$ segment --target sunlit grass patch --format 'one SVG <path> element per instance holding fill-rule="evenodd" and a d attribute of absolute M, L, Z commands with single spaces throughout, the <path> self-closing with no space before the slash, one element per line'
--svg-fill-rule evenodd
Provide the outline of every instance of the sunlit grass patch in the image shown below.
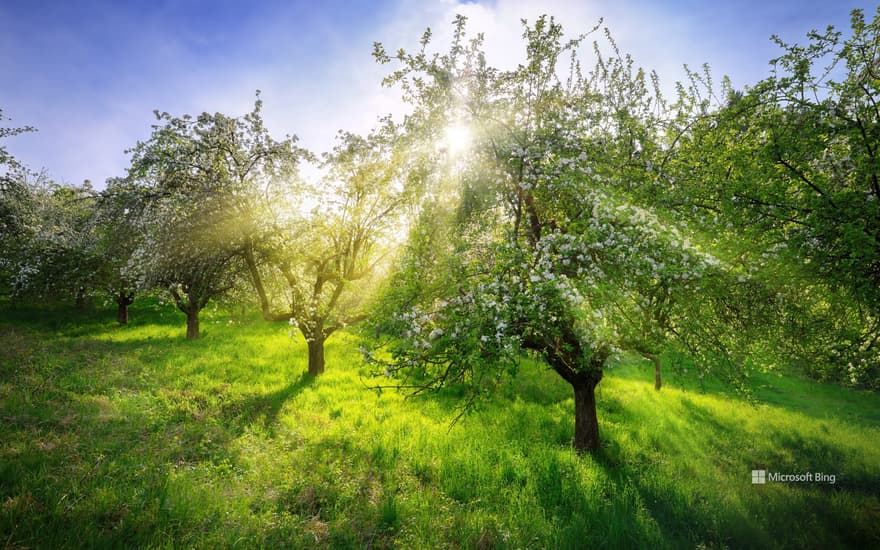
<path fill-rule="evenodd" d="M 82 326 L 56 324 L 35 314 L 25 322 L 13 314 L 0 319 L 0 535 L 17 546 L 376 547 L 675 547 L 858 546 L 878 540 L 880 476 L 876 395 L 811 383 L 794 376 L 761 375 L 752 381 L 757 403 L 715 386 L 702 393 L 689 377 L 669 375 L 661 392 L 653 390 L 652 374 L 642 362 L 626 360 L 609 371 L 597 390 L 604 447 L 593 456 L 579 456 L 572 450 L 573 400 L 568 386 L 540 364 L 524 360 L 520 375 L 450 429 L 458 410 L 454 391 L 408 399 L 399 392 L 371 390 L 354 334 L 339 333 L 327 342 L 327 372 L 319 378 L 308 377 L 304 343 L 289 339 L 286 325 L 250 319 L 229 324 L 227 312 L 208 312 L 204 339 L 185 341 L 181 318 L 165 323 L 174 312 L 149 305 L 132 311 L 132 326 L 120 327 L 98 313 Z M 823 471 L 838 476 L 835 485 L 751 484 L 750 471 L 757 466 L 780 471 Z M 779 522 L 799 527 L 780 532 Z"/>

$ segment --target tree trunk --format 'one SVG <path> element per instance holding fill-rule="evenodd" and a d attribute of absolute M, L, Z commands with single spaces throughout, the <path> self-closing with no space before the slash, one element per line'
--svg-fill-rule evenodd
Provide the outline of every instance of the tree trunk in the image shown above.
<path fill-rule="evenodd" d="M 187 330 L 186 337 L 188 340 L 199 339 L 199 312 L 197 308 L 192 308 L 186 312 L 187 318 Z"/>
<path fill-rule="evenodd" d="M 320 334 L 311 338 L 308 342 L 308 371 L 310 376 L 317 376 L 323 373 L 325 369 L 324 348 L 324 339 Z"/>
<path fill-rule="evenodd" d="M 642 349 L 638 351 L 642 356 L 652 362 L 654 366 L 655 383 L 654 384 L 655 390 L 660 390 L 662 385 L 661 372 L 661 360 L 659 354 L 651 353 Z"/>
<path fill-rule="evenodd" d="M 247 243 L 244 249 L 244 257 L 255 289 L 259 297 L 262 313 L 264 320 L 271 320 L 270 305 L 264 288 L 259 270 L 255 260 L 251 243 Z"/>
<path fill-rule="evenodd" d="M 117 320 L 119 324 L 127 324 L 129 319 L 128 308 L 128 303 L 123 300 L 117 300 L 118 308 Z"/>
<path fill-rule="evenodd" d="M 120 324 L 127 324 L 129 320 L 129 315 L 128 306 L 132 304 L 134 300 L 134 292 L 128 292 L 121 290 L 118 294 L 116 300 L 118 307 L 117 319 Z"/>
<path fill-rule="evenodd" d="M 654 364 L 655 376 L 655 390 L 660 391 L 662 383 L 661 382 L 661 361 L 659 355 L 655 355 L 651 358 Z"/>
<path fill-rule="evenodd" d="M 584 361 L 585 351 L 580 340 L 566 324 L 558 326 L 563 330 L 562 338 L 551 340 L 527 336 L 523 342 L 525 348 L 539 350 L 553 369 L 572 386 L 574 392 L 575 412 L 575 423 L 574 446 L 577 453 L 587 453 L 597 450 L 600 446 L 600 439 L 595 396 L 595 389 L 602 378 L 607 355 L 603 350 L 592 350 L 590 360 Z"/>
<path fill-rule="evenodd" d="M 600 445 L 599 431 L 595 397 L 595 390 L 598 380 L 589 379 L 585 380 L 579 380 L 572 384 L 574 389 L 575 413 L 575 435 L 574 442 L 575 450 L 579 453 L 591 452 L 598 449 Z"/>

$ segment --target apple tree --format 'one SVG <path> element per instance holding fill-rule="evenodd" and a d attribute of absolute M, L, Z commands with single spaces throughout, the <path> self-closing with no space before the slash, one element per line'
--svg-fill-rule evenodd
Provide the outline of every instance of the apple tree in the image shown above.
<path fill-rule="evenodd" d="M 595 394 L 609 360 L 628 342 L 624 329 L 630 327 L 648 282 L 666 280 L 677 296 L 699 295 L 702 281 L 722 267 L 718 260 L 647 209 L 630 204 L 622 190 L 637 168 L 616 164 L 644 142 L 661 140 L 643 105 L 628 103 L 615 84 L 639 85 L 625 80 L 630 73 L 616 71 L 600 56 L 593 70 L 585 74 L 576 55 L 584 37 L 564 42 L 561 26 L 545 16 L 525 28 L 526 61 L 510 72 L 490 68 L 481 49 L 481 37 L 465 39 L 465 18 L 457 18 L 452 46 L 446 55 L 426 53 L 431 33 L 425 33 L 419 53 L 388 55 L 380 44 L 374 53 L 381 63 L 396 62 L 402 67 L 388 76 L 387 83 L 400 86 L 414 109 L 403 125 L 408 133 L 439 143 L 463 132 L 449 128 L 466 128 L 470 136 L 468 147 L 439 146 L 434 171 L 425 185 L 430 204 L 457 202 L 443 250 L 411 255 L 431 282 L 407 299 L 410 305 L 396 316 L 393 332 L 402 336 L 389 344 L 390 361 L 374 351 L 369 354 L 388 374 L 403 377 L 402 384 L 418 391 L 460 382 L 468 388 L 468 404 L 507 375 L 514 374 L 522 353 L 536 354 L 574 389 L 575 449 L 592 452 L 600 443 Z M 618 131 L 622 121 L 636 133 Z M 619 66 L 632 64 L 625 57 Z"/>

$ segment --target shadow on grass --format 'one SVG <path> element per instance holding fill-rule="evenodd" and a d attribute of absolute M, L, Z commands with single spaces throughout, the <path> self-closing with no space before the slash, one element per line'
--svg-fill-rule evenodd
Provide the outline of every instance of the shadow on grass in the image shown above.
<path fill-rule="evenodd" d="M 533 539 L 548 547 L 774 547 L 797 546 L 836 547 L 873 541 L 864 529 L 865 521 L 838 517 L 845 508 L 822 504 L 840 495 L 811 489 L 778 495 L 766 490 L 764 505 L 746 481 L 751 464 L 736 464 L 751 451 L 740 450 L 750 436 L 731 418 L 684 396 L 677 411 L 668 413 L 652 403 L 638 408 L 639 395 L 655 400 L 655 394 L 611 390 L 599 397 L 600 426 L 607 443 L 594 457 L 579 459 L 567 451 L 574 429 L 570 387 L 537 365 L 511 385 L 510 392 L 490 401 L 478 422 L 493 423 L 483 433 L 488 444 L 460 457 L 433 447 L 413 467 L 424 466 L 426 482 L 473 511 L 507 512 L 511 487 L 533 488 L 534 502 L 522 503 L 519 525 L 545 518 L 556 539 Z M 127 383 L 139 367 L 95 385 L 104 364 L 86 365 L 89 354 L 150 354 L 144 347 L 156 342 L 155 352 L 177 357 L 182 351 L 206 349 L 211 345 L 179 339 L 128 341 L 85 340 L 77 352 L 32 367 L 46 375 L 40 378 L 10 370 L 8 382 L 22 398 L 0 401 L 2 439 L 10 443 L 0 458 L 0 533 L 12 533 L 7 542 L 27 546 L 142 546 L 183 545 L 204 531 L 230 533 L 215 546 L 229 546 L 246 527 L 201 514 L 205 508 L 222 509 L 221 503 L 199 500 L 197 481 L 207 479 L 221 489 L 236 469 L 235 438 L 252 429 L 273 436 L 285 405 L 316 382 L 304 375 L 267 392 L 235 393 L 238 386 L 220 382 L 217 376 L 182 389 L 161 376 Z M 280 489 L 279 497 L 258 502 L 264 511 L 343 522 L 346 506 L 372 506 L 365 494 L 390 504 L 365 523 L 350 522 L 331 543 L 337 546 L 368 546 L 372 535 L 397 525 L 394 483 L 381 480 L 386 474 L 393 481 L 398 461 L 411 459 L 395 443 L 328 431 L 308 441 L 299 463 L 309 465 L 302 484 Z M 812 468 L 830 468 L 847 456 L 823 438 L 770 430 L 762 459 L 790 467 L 805 465 L 785 454 L 810 458 Z M 876 488 L 877 476 L 866 467 L 840 483 Z M 440 406 L 453 408 L 461 396 L 453 389 L 437 397 Z M 657 413 L 681 415 L 680 424 L 653 423 Z M 475 547 L 483 537 L 478 529 L 461 545 Z M 279 528 L 276 545 L 296 547 Z M 800 532 L 789 543 L 781 525 Z M 430 464 L 438 455 L 442 460 L 434 474 Z M 216 354 L 227 361 L 226 346 Z M 504 443 L 514 447 L 506 459 Z M 435 511 L 437 520 L 449 512 Z M 820 516 L 827 509 L 832 519 Z"/>
<path fill-rule="evenodd" d="M 270 393 L 260 393 L 249 395 L 238 401 L 231 402 L 222 406 L 219 412 L 220 416 L 231 425 L 236 426 L 240 432 L 252 425 L 259 424 L 264 428 L 272 430 L 277 421 L 280 411 L 288 401 L 294 398 L 301 392 L 315 383 L 316 378 L 304 372 L 300 377 L 281 388 Z"/>
<path fill-rule="evenodd" d="M 98 337 L 112 331 L 128 331 L 129 327 L 117 327 L 99 311 L 53 318 L 54 313 L 25 307 L 18 311 L 0 310 L 0 381 L 7 390 L 0 395 L 0 532 L 5 545 L 28 547 L 122 547 L 163 545 L 170 540 L 180 541 L 203 528 L 198 506 L 170 503 L 168 493 L 169 481 L 179 473 L 198 469 L 220 476 L 238 462 L 233 447 L 235 438 L 255 423 L 271 430 L 284 404 L 314 382 L 303 376 L 270 393 L 236 395 L 229 384 L 208 384 L 198 390 L 179 390 L 166 383 L 172 375 L 153 371 L 153 365 L 187 356 L 190 350 L 208 349 L 212 344 L 161 335 L 129 340 Z"/>
<path fill-rule="evenodd" d="M 876 393 L 844 387 L 834 383 L 823 383 L 810 379 L 799 372 L 787 372 L 784 376 L 779 372 L 761 372 L 756 370 L 749 373 L 748 387 L 749 395 L 738 392 L 734 386 L 717 377 L 709 376 L 701 383 L 693 367 L 685 373 L 667 366 L 664 370 L 664 390 L 675 389 L 689 393 L 721 397 L 735 404 L 745 407 L 764 404 L 780 408 L 809 417 L 818 421 L 832 419 L 865 427 L 877 427 L 880 423 L 880 412 Z M 653 367 L 637 358 L 630 358 L 608 371 L 608 377 L 653 384 Z"/>
<path fill-rule="evenodd" d="M 770 424 L 758 433 L 742 429 L 734 417 L 726 417 L 684 396 L 675 422 L 655 422 L 647 431 L 633 432 L 635 426 L 647 425 L 644 415 L 612 405 L 614 428 L 606 431 L 603 447 L 588 459 L 601 468 L 614 485 L 616 494 L 629 495 L 639 509 L 645 510 L 663 533 L 663 539 L 673 547 L 695 546 L 722 547 L 859 547 L 876 540 L 876 522 L 865 518 L 871 514 L 850 514 L 848 510 L 869 504 L 880 491 L 880 480 L 870 466 L 830 440 L 789 429 L 785 424 Z M 757 486 L 751 485 L 750 470 L 757 467 L 779 472 L 838 472 L 838 482 L 833 485 L 825 483 Z M 779 530 L 780 525 L 792 526 L 794 531 Z M 749 406 L 734 401 L 733 406 Z"/>

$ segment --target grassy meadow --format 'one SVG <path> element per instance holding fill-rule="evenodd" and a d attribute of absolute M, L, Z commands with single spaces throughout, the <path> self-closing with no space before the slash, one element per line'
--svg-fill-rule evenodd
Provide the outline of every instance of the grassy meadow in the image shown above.
<path fill-rule="evenodd" d="M 409 399 L 394 391 L 372 391 L 354 333 L 335 334 L 327 343 L 327 373 L 315 380 L 305 376 L 307 355 L 304 341 L 289 338 L 287 324 L 240 318 L 223 309 L 204 311 L 202 340 L 185 341 L 183 315 L 147 299 L 133 306 L 129 326 L 117 326 L 113 310 L 79 313 L 63 308 L 39 310 L 0 305 L 0 547 L 13 548 L 281 548 L 801 548 L 880 547 L 880 396 L 813 382 L 792 374 L 757 374 L 752 377 L 753 399 L 747 400 L 716 384 L 702 389 L 690 375 L 667 373 L 662 392 L 653 390 L 653 372 L 646 363 L 630 358 L 611 368 L 597 390 L 603 447 L 597 455 L 580 457 L 572 451 L 573 402 L 569 386 L 543 366 L 525 360 L 520 375 L 451 428 L 458 401 L 456 390 Z M 751 483 L 752 468 L 781 472 L 822 472 L 836 475 L 836 483 Z"/>

